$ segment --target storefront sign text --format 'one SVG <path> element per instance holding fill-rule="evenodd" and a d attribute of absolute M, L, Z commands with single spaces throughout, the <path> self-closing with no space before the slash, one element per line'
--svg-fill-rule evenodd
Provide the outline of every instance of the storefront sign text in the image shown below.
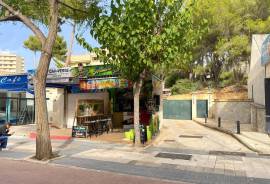
<path fill-rule="evenodd" d="M 71 78 L 72 76 L 71 68 L 61 68 L 57 69 L 49 69 L 47 77 L 47 79 L 54 78 Z"/>
<path fill-rule="evenodd" d="M 11 76 L 1 76 L 0 79 L 0 89 L 4 89 L 12 91 L 24 91 L 26 90 L 28 86 L 28 82 L 27 75 L 13 75 Z"/>
<path fill-rule="evenodd" d="M 128 80 L 116 78 L 108 78 L 104 79 L 95 79 L 81 80 L 80 83 L 80 89 L 83 90 L 90 90 L 101 89 L 118 88 L 127 88 L 131 87 L 131 83 Z"/>

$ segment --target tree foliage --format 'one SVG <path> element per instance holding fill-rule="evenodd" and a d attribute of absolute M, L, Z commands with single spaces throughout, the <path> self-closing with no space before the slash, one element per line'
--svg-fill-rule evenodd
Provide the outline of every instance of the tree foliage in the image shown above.
<path fill-rule="evenodd" d="M 78 23 L 86 23 L 87 21 L 91 21 L 94 17 L 96 15 L 101 11 L 100 7 L 98 6 L 99 0 L 58 0 L 59 5 L 59 18 L 61 19 L 60 23 L 62 23 L 66 20 L 72 20 L 77 22 Z M 49 25 L 48 24 L 50 18 L 49 13 L 50 12 L 49 5 L 49 1 L 47 0 L 5 0 L 4 2 L 9 5 L 12 5 L 13 9 L 18 11 L 24 15 L 25 16 L 45 25 Z M 10 13 L 4 8 L 0 8 L 0 17 L 4 17 Z"/>
<path fill-rule="evenodd" d="M 67 51 L 67 46 L 66 42 L 63 37 L 58 35 L 56 38 L 55 43 L 53 47 L 53 54 L 52 54 L 54 59 L 63 62 L 65 60 Z M 42 49 L 42 45 L 39 39 L 35 36 L 31 35 L 25 42 L 24 40 L 24 47 L 34 52 L 41 51 Z"/>
<path fill-rule="evenodd" d="M 34 52 L 42 51 L 41 50 L 42 45 L 41 43 L 37 37 L 32 35 L 28 37 L 28 39 L 24 41 L 24 47 Z"/>
<path fill-rule="evenodd" d="M 169 1 L 165 0 L 151 1 L 153 0 L 141 1 L 137 0 L 119 1 L 112 0 L 109 10 L 105 11 L 102 15 L 95 20 L 91 31 L 91 35 L 98 40 L 101 45 L 101 49 L 95 49 L 100 59 L 105 62 L 115 67 L 124 77 L 136 82 L 142 72 L 145 68 L 148 72 L 152 72 L 163 65 L 179 64 L 180 65 L 191 56 L 189 52 L 199 38 L 201 33 L 200 24 L 194 25 L 192 21 L 192 15 L 193 11 L 192 4 L 186 4 L 182 1 L 171 0 Z M 91 47 L 85 43 L 83 39 L 78 39 L 86 48 L 91 49 Z"/>
<path fill-rule="evenodd" d="M 198 82 L 195 82 L 188 79 L 181 79 L 177 80 L 175 85 L 171 88 L 172 94 L 185 94 L 193 92 L 197 90 L 198 90 L 202 89 L 202 85 Z"/>
<path fill-rule="evenodd" d="M 104 11 L 101 15 L 94 20 L 90 34 L 97 39 L 101 46 L 101 48 L 94 49 L 100 60 L 110 65 L 121 74 L 124 78 L 128 79 L 134 83 L 133 87 L 134 93 L 134 123 L 136 138 L 135 143 L 139 144 L 140 140 L 139 119 L 139 98 L 143 82 L 147 73 L 150 74 L 159 71 L 169 66 L 175 65 L 182 66 L 187 61 L 191 60 L 191 48 L 194 47 L 202 32 L 201 26 L 204 22 L 197 25 L 193 24 L 193 4 L 188 1 L 180 0 L 143 0 L 126 0 L 122 1 L 118 0 L 111 0 L 109 8 Z M 87 49 L 92 50 L 92 47 L 86 43 L 84 39 L 77 37 L 80 43 Z"/>
<path fill-rule="evenodd" d="M 33 79 L 35 95 L 35 119 L 37 126 L 36 149 L 36 159 L 43 160 L 53 158 L 48 119 L 48 112 L 46 102 L 46 79 L 53 53 L 53 49 L 58 32 L 60 31 L 61 25 L 66 19 L 72 19 L 83 22 L 90 19 L 95 12 L 90 12 L 91 7 L 95 7 L 99 12 L 99 8 L 95 5 L 99 2 L 96 0 L 27 0 L 0 0 L 0 22 L 5 22 L 9 21 L 22 23 L 32 31 L 41 43 L 41 54 L 38 66 Z M 73 3 L 79 5 L 79 9 L 67 3 Z M 69 11 L 74 11 L 74 14 L 65 13 Z M 33 45 L 33 49 L 36 49 L 37 44 Z"/>
<path fill-rule="evenodd" d="M 195 66 L 202 66 L 208 71 L 210 71 L 212 78 L 216 85 L 218 85 L 220 81 L 220 75 L 222 71 L 234 70 L 234 77 L 235 83 L 242 80 L 238 78 L 243 78 L 245 74 L 244 69 L 240 70 L 241 66 L 247 65 L 250 59 L 251 35 L 257 33 L 269 33 L 270 29 L 270 0 L 219 0 L 221 1 L 214 0 L 198 0 L 195 17 L 195 21 L 198 22 L 203 18 L 208 19 L 208 32 L 204 35 L 201 43 L 193 50 L 194 61 L 193 68 L 198 68 Z M 199 72 L 195 70 L 192 72 L 196 73 Z"/>

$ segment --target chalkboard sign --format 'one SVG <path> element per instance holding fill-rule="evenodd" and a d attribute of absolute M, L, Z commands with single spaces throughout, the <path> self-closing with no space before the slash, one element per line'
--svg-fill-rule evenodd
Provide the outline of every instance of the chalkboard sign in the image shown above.
<path fill-rule="evenodd" d="M 73 126 L 72 129 L 72 137 L 76 137 L 80 138 L 84 137 L 85 139 L 87 136 L 88 128 L 84 126 Z"/>

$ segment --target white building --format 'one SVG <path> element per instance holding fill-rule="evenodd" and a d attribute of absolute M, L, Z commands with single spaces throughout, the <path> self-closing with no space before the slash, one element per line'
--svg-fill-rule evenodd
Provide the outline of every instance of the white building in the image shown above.
<path fill-rule="evenodd" d="M 84 66 L 94 66 L 103 65 L 105 64 L 101 62 L 97 59 L 97 55 L 94 53 L 86 53 L 88 54 L 78 55 L 72 55 L 71 57 L 71 61 L 70 65 L 73 69 L 73 67 L 78 67 L 78 65 L 79 63 L 83 65 Z"/>
<path fill-rule="evenodd" d="M 7 52 L 0 52 L 0 70 L 1 72 L 12 73 L 12 74 L 17 73 L 23 73 L 25 72 L 24 59 L 21 57 L 11 53 Z"/>
<path fill-rule="evenodd" d="M 249 73 L 248 78 L 248 97 L 254 101 L 251 105 L 251 122 L 254 129 L 263 132 L 269 132 L 270 128 L 270 124 L 269 120 L 270 114 L 270 35 L 253 35 L 252 40 L 251 57 Z"/>

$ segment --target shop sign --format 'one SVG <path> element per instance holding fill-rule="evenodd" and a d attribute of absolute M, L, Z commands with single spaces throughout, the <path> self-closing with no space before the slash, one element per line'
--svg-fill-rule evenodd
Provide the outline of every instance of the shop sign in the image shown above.
<path fill-rule="evenodd" d="M 8 84 L 12 84 L 14 85 L 18 83 L 23 83 L 27 82 L 27 77 L 26 79 L 24 75 L 20 76 L 16 76 L 18 75 L 14 76 L 4 76 L 0 77 L 0 84 L 4 84 L 2 85 Z"/>
<path fill-rule="evenodd" d="M 113 78 L 106 78 L 104 79 L 95 79 L 81 80 L 80 83 L 80 89 L 83 90 L 90 90 L 101 89 L 118 88 L 130 88 L 132 86 L 130 82 L 129 81 L 125 79 Z"/>
<path fill-rule="evenodd" d="M 47 78 L 46 82 L 49 83 L 67 83 L 71 82 L 70 79 L 71 78 Z"/>
<path fill-rule="evenodd" d="M 71 68 L 67 67 L 65 68 L 53 69 L 49 69 L 47 77 L 47 79 L 54 78 L 71 78 L 72 76 Z"/>
<path fill-rule="evenodd" d="M 0 76 L 0 89 L 4 89 L 12 91 L 22 91 L 26 90 L 28 86 L 28 82 L 27 75 L 12 75 L 8 76 Z"/>
<path fill-rule="evenodd" d="M 112 75 L 113 74 L 112 69 L 110 66 L 95 66 L 94 76 L 110 75 Z"/>
<path fill-rule="evenodd" d="M 267 36 L 262 45 L 261 50 L 261 64 L 264 65 L 268 64 L 270 61 L 270 35 L 267 35 Z"/>
<path fill-rule="evenodd" d="M 46 82 L 49 83 L 66 83 L 70 82 L 70 77 L 71 79 L 73 75 L 72 74 L 71 68 L 60 68 L 58 69 L 49 69 Z M 35 70 L 28 70 L 28 76 L 29 80 L 32 80 L 35 73 Z"/>
<path fill-rule="evenodd" d="M 27 70 L 28 78 L 29 81 L 32 80 L 35 74 L 35 70 L 33 69 L 31 70 Z"/>
<path fill-rule="evenodd" d="M 99 65 L 101 66 L 82 66 L 84 67 L 80 69 L 79 67 L 75 68 L 72 69 L 73 73 L 73 77 L 79 77 L 83 78 L 94 77 L 106 76 L 110 76 L 115 74 L 112 69 L 111 66 Z"/>

